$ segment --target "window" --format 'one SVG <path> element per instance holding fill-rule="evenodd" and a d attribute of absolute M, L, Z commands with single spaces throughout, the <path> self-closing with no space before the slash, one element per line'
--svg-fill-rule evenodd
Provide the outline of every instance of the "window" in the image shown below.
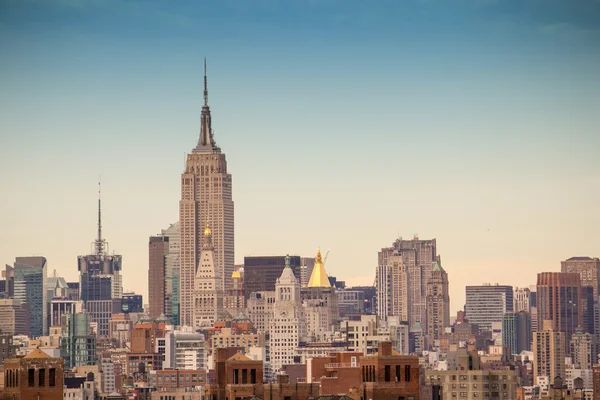
<path fill-rule="evenodd" d="M 385 372 L 384 380 L 387 382 L 389 382 L 391 377 L 390 378 L 391 373 L 391 369 L 390 365 L 385 365 Z"/>
<path fill-rule="evenodd" d="M 34 384 L 35 378 L 35 370 L 33 369 L 29 369 L 28 372 L 28 386 L 30 387 L 34 387 L 35 383 Z"/>
<path fill-rule="evenodd" d="M 401 367 L 400 365 L 396 365 L 395 372 L 396 377 L 395 375 L 396 382 L 400 382 L 401 371 Z"/>
<path fill-rule="evenodd" d="M 256 369 L 251 369 L 250 379 L 250 383 L 252 384 L 256 384 Z"/>
<path fill-rule="evenodd" d="M 411 374 L 410 365 L 405 365 L 405 380 L 406 382 L 410 382 L 411 380 Z"/>
<path fill-rule="evenodd" d="M 49 386 L 51 387 L 55 387 L 56 383 L 56 369 L 54 368 L 50 368 L 49 371 Z"/>
<path fill-rule="evenodd" d="M 41 369 L 39 370 L 38 385 L 44 387 L 45 385 L 45 369 Z"/>

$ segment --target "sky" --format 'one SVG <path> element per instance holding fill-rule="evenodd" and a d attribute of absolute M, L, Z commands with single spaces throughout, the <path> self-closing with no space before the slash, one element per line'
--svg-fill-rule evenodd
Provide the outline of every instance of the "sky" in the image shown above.
<path fill-rule="evenodd" d="M 236 264 L 245 256 L 294 254 L 314 257 L 318 246 L 329 253 L 326 271 L 351 285 L 370 285 L 374 281 L 378 250 L 399 238 L 436 239 L 442 263 L 449 275 L 452 313 L 464 307 L 465 286 L 487 282 L 522 286 L 535 285 L 537 272 L 560 270 L 560 261 L 573 256 L 600 256 L 600 73 L 600 0 L 223 0 L 210 2 L 127 0 L 3 0 L 0 4 L 0 263 L 12 264 L 16 256 L 45 255 L 52 270 L 72 281 L 78 280 L 77 256 L 89 253 L 96 234 L 97 181 L 102 180 L 103 233 L 113 251 L 123 255 L 123 288 L 147 295 L 148 238 L 177 220 L 184 156 L 197 144 L 202 97 L 203 57 L 208 59 L 208 89 L 216 142 L 226 154 L 233 183 Z"/>

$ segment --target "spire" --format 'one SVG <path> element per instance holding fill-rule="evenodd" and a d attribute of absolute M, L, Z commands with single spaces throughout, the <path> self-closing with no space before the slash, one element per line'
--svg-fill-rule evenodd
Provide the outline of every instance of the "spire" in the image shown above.
<path fill-rule="evenodd" d="M 102 239 L 102 235 L 101 212 L 101 184 L 99 179 L 98 184 L 98 228 L 97 237 L 95 242 L 95 246 L 96 254 L 100 255 L 104 254 L 105 241 Z"/>
<path fill-rule="evenodd" d="M 211 119 L 211 115 L 210 108 L 208 104 L 207 74 L 207 68 L 206 57 L 204 60 L 204 105 L 202 106 L 201 119 L 200 136 L 196 147 L 192 152 L 221 152 L 214 140 Z"/>
<path fill-rule="evenodd" d="M 311 276 L 307 287 L 332 287 L 327 276 L 324 265 L 321 252 L 319 247 L 316 257 L 315 262 Z"/>
<path fill-rule="evenodd" d="M 207 107 L 208 107 L 208 99 L 207 80 L 207 75 L 206 56 L 204 59 L 204 106 Z"/>

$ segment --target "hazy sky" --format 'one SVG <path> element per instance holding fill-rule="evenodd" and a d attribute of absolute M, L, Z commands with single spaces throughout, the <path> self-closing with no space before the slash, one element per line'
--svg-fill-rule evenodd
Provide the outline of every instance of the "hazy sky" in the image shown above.
<path fill-rule="evenodd" d="M 17 255 L 46 255 L 51 269 L 71 280 L 77 280 L 76 256 L 88 253 L 96 232 L 97 176 L 102 176 L 104 233 L 113 250 L 124 256 L 124 287 L 147 296 L 148 238 L 177 220 L 184 155 L 196 145 L 202 99 L 202 58 L 208 57 L 209 95 L 216 141 L 227 155 L 235 203 L 236 263 L 248 255 L 285 254 L 314 255 L 318 246 L 330 251 L 327 271 L 351 284 L 373 284 L 378 250 L 400 237 L 435 238 L 450 280 L 452 312 L 463 307 L 465 285 L 489 282 L 517 285 L 534 285 L 536 272 L 560 270 L 560 261 L 574 255 L 600 256 L 600 2 L 596 0 L 436 0 L 410 1 L 296 0 L 149 1 L 145 0 L 5 0 L 0 3 L 0 263 L 12 263 Z"/>

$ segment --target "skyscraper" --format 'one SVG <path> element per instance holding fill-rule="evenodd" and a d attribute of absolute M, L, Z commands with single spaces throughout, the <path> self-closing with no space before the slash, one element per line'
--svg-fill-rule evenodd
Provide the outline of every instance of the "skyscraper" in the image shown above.
<path fill-rule="evenodd" d="M 286 265 L 279 279 L 277 279 L 275 290 L 275 302 L 273 308 L 273 322 L 270 327 L 270 356 L 272 371 L 276 374 L 283 365 L 293 364 L 297 348 L 301 339 L 305 336 L 306 330 L 306 325 L 301 300 L 301 289 L 299 281 L 295 276 L 290 266 L 290 258 L 286 257 Z"/>
<path fill-rule="evenodd" d="M 570 342 L 572 334 L 576 331 L 577 327 L 582 326 L 582 297 L 581 293 L 580 275 L 576 273 L 543 272 L 538 274 L 537 281 L 537 299 L 538 327 L 541 327 L 543 321 L 551 321 L 551 326 L 553 330 L 565 333 L 565 338 L 566 344 Z"/>
<path fill-rule="evenodd" d="M 594 297 L 597 298 L 600 294 L 600 258 L 580 257 L 573 257 L 561 262 L 561 272 L 566 273 L 576 273 L 580 274 L 581 286 L 586 287 L 592 287 L 594 291 Z"/>
<path fill-rule="evenodd" d="M 148 290 L 149 314 L 151 318 L 156 319 L 160 314 L 165 314 L 166 298 L 166 269 L 167 257 L 169 250 L 169 237 L 157 236 L 149 238 L 149 255 Z"/>
<path fill-rule="evenodd" d="M 491 331 L 493 322 L 502 322 L 505 313 L 509 312 L 513 312 L 513 286 L 484 284 L 480 286 L 466 286 L 466 293 L 465 316 L 469 323 L 478 324 L 481 331 Z"/>
<path fill-rule="evenodd" d="M 391 293 L 388 306 L 392 315 L 402 315 L 407 311 L 411 328 L 417 322 L 426 328 L 426 321 L 427 307 L 426 303 L 427 291 L 427 283 L 431 275 L 432 268 L 438 260 L 436 246 L 436 239 L 428 240 L 421 240 L 415 235 L 412 240 L 404 240 L 400 238 L 393 243 L 392 247 L 382 248 L 378 255 L 378 266 L 388 266 L 389 284 L 388 291 Z M 396 274 L 389 263 L 397 262 Z M 405 295 L 403 289 L 407 290 Z"/>
<path fill-rule="evenodd" d="M 122 265 L 122 255 L 109 254 L 108 243 L 102 237 L 101 210 L 100 186 L 99 184 L 98 197 L 98 228 L 97 237 L 93 244 L 93 254 L 78 256 L 78 269 L 80 273 L 80 298 L 84 303 L 87 312 L 91 313 L 91 320 L 98 323 L 98 335 L 107 338 L 109 323 L 112 313 L 119 313 L 121 308 L 121 299 L 123 294 L 121 273 Z"/>
<path fill-rule="evenodd" d="M 513 291 L 513 296 L 514 306 L 513 308 L 514 312 L 525 311 L 530 312 L 531 303 L 530 301 L 531 293 L 530 289 L 525 287 L 520 288 L 516 286 Z"/>
<path fill-rule="evenodd" d="M 301 263 L 303 259 L 299 256 L 248 256 L 244 258 L 244 276 L 243 287 L 246 298 L 249 298 L 251 293 L 255 292 L 270 291 L 274 290 L 277 279 L 281 276 L 286 264 L 286 257 L 289 258 L 289 264 L 295 276 L 300 281 L 301 280 L 302 268 Z"/>
<path fill-rule="evenodd" d="M 14 299 L 24 304 L 29 305 L 30 315 L 30 336 L 37 337 L 44 335 L 47 330 L 47 320 L 48 306 L 46 285 L 47 273 L 47 260 L 43 257 L 17 257 L 14 266 Z"/>
<path fill-rule="evenodd" d="M 529 351 L 531 344 L 532 337 L 531 326 L 531 318 L 529 313 L 525 311 L 517 311 L 519 312 L 505 314 L 502 323 L 502 345 L 506 347 L 510 354 L 519 354 L 525 350 Z"/>
<path fill-rule="evenodd" d="M 232 198 L 232 177 L 227 172 L 227 161 L 214 139 L 211 123 L 211 114 L 208 102 L 206 67 L 205 61 L 204 86 L 204 104 L 202 108 L 200 135 L 197 145 L 187 157 L 185 170 L 181 176 L 180 229 L 181 238 L 180 257 L 180 315 L 182 324 L 190 326 L 193 322 L 193 303 L 194 277 L 199 264 L 203 241 L 202 228 L 207 224 L 211 227 L 214 252 L 215 271 L 219 278 L 219 286 L 221 291 L 227 287 L 225 280 L 230 279 L 234 269 L 234 204 Z"/>
<path fill-rule="evenodd" d="M 434 341 L 439 339 L 444 333 L 446 327 L 450 326 L 449 296 L 448 279 L 448 274 L 442 267 L 440 262 L 436 262 L 432 270 L 430 279 L 427 284 L 427 327 L 429 346 L 433 345 Z"/>

